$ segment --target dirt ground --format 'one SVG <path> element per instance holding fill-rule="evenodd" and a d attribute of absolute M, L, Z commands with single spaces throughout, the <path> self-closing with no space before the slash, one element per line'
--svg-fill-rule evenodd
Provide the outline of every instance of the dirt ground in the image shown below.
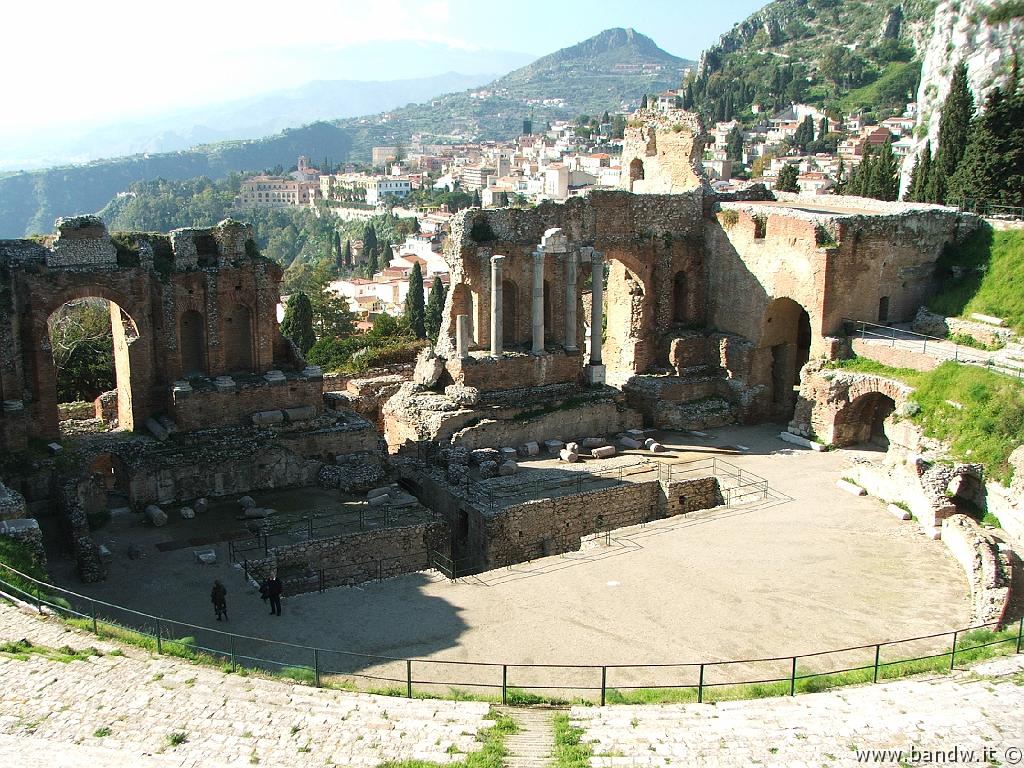
<path fill-rule="evenodd" d="M 227 561 L 227 544 L 216 544 L 217 565 L 196 564 L 190 547 L 162 553 L 151 547 L 143 560 L 130 560 L 122 555 L 127 536 L 121 531 L 109 579 L 101 584 L 83 585 L 74 578 L 68 564 L 52 563 L 55 576 L 71 590 L 177 620 L 283 642 L 391 656 L 520 664 L 669 664 L 802 654 L 963 628 L 970 619 L 969 587 L 965 575 L 942 543 L 925 538 L 914 523 L 897 521 L 878 499 L 851 496 L 835 487 L 853 452 L 814 453 L 780 441 L 777 426 L 714 429 L 705 439 L 686 433 L 661 433 L 673 461 L 715 455 L 768 480 L 770 497 L 726 509 L 708 510 L 614 533 L 608 541 L 588 542 L 583 550 L 451 582 L 434 573 L 413 574 L 379 583 L 285 597 L 283 617 L 270 617 L 266 606 Z M 416 678 L 459 682 L 477 675 L 492 683 L 501 670 L 418 663 Z M 227 586 L 230 622 L 215 622 L 208 592 L 215 577 Z M 292 663 L 308 663 L 304 649 L 252 644 L 253 655 L 286 656 Z M 378 669 L 371 662 L 336 656 L 320 663 L 334 669 Z M 203 634 L 183 627 L 179 634 Z"/>

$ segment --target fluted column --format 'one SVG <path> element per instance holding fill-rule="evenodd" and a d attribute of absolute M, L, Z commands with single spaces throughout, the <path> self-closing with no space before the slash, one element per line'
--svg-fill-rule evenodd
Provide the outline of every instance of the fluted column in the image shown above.
<path fill-rule="evenodd" d="M 503 292 L 502 288 L 503 276 L 503 264 L 505 257 L 501 255 L 493 255 L 491 259 L 491 322 L 490 326 L 491 338 L 491 357 L 501 357 L 503 353 Z"/>
<path fill-rule="evenodd" d="M 533 252 L 533 272 L 531 310 L 532 320 L 532 354 L 538 355 L 543 353 L 545 348 L 544 339 L 545 330 L 544 323 L 544 259 L 545 253 L 543 249 L 539 248 Z"/>
<path fill-rule="evenodd" d="M 566 352 L 574 352 L 578 351 L 576 335 L 577 331 L 576 310 L 578 299 L 577 294 L 577 251 L 572 250 L 565 253 L 565 314 L 564 347 Z"/>

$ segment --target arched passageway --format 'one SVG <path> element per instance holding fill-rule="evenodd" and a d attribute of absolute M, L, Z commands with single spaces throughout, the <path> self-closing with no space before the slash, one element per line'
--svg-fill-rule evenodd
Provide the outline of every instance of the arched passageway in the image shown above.
<path fill-rule="evenodd" d="M 800 370 L 809 360 L 812 336 L 809 314 L 801 305 L 791 299 L 784 297 L 773 301 L 766 310 L 760 347 L 769 349 L 770 374 L 766 377 L 771 390 L 771 402 L 776 412 L 776 416 L 787 420 L 792 418 L 796 401 L 796 391 L 800 383 Z"/>
<path fill-rule="evenodd" d="M 229 373 L 251 373 L 254 369 L 254 360 L 252 322 L 252 313 L 248 306 L 241 304 L 236 304 L 229 307 L 223 316 L 223 345 L 225 352 L 225 367 Z"/>
<path fill-rule="evenodd" d="M 891 422 L 890 418 L 896 409 L 896 402 L 890 397 L 880 392 L 868 392 L 857 397 L 836 414 L 833 435 L 833 443 L 837 446 L 853 446 L 874 447 L 886 450 L 889 445 L 889 436 L 887 431 Z"/>
<path fill-rule="evenodd" d="M 689 321 L 689 290 L 687 277 L 684 271 L 677 272 L 673 281 L 672 304 L 672 319 L 674 323 L 685 323 Z"/>
<path fill-rule="evenodd" d="M 186 376 L 201 375 L 207 373 L 206 348 L 204 324 L 202 315 L 194 310 L 188 310 L 182 314 L 179 324 L 179 347 L 181 354 L 182 375 Z"/>
<path fill-rule="evenodd" d="M 517 283 L 505 279 L 502 283 L 502 340 L 504 345 L 510 345 L 518 342 L 519 324 L 519 293 Z"/>
<path fill-rule="evenodd" d="M 640 158 L 636 158 L 631 161 L 629 168 L 630 189 L 632 192 L 634 183 L 645 178 L 645 171 L 643 162 Z"/>

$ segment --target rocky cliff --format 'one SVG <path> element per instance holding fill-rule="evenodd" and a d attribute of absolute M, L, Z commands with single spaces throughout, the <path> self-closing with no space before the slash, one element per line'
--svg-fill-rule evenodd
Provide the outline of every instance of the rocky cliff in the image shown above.
<path fill-rule="evenodd" d="M 917 154 L 930 139 L 934 151 L 937 145 L 941 106 L 949 92 L 954 66 L 962 59 L 967 62 L 969 82 L 977 104 L 982 104 L 988 92 L 996 86 L 1005 86 L 1013 64 L 1015 51 L 1024 57 L 1024 16 L 1014 17 L 1009 2 L 994 0 L 944 0 L 936 7 L 930 37 L 924 50 L 921 78 L 917 99 L 918 117 L 914 135 L 917 139 L 915 150 L 907 156 L 903 168 L 902 189 L 907 184 Z"/>

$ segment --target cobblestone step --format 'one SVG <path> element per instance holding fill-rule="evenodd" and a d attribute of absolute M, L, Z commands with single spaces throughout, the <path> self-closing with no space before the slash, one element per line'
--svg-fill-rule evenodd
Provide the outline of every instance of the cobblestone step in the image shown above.
<path fill-rule="evenodd" d="M 503 762 L 504 768 L 542 768 L 551 764 L 555 741 L 554 737 L 553 714 L 550 710 L 500 707 L 497 710 L 502 714 L 510 716 L 515 720 L 519 728 L 517 733 L 506 737 L 505 744 L 508 753 Z"/>

